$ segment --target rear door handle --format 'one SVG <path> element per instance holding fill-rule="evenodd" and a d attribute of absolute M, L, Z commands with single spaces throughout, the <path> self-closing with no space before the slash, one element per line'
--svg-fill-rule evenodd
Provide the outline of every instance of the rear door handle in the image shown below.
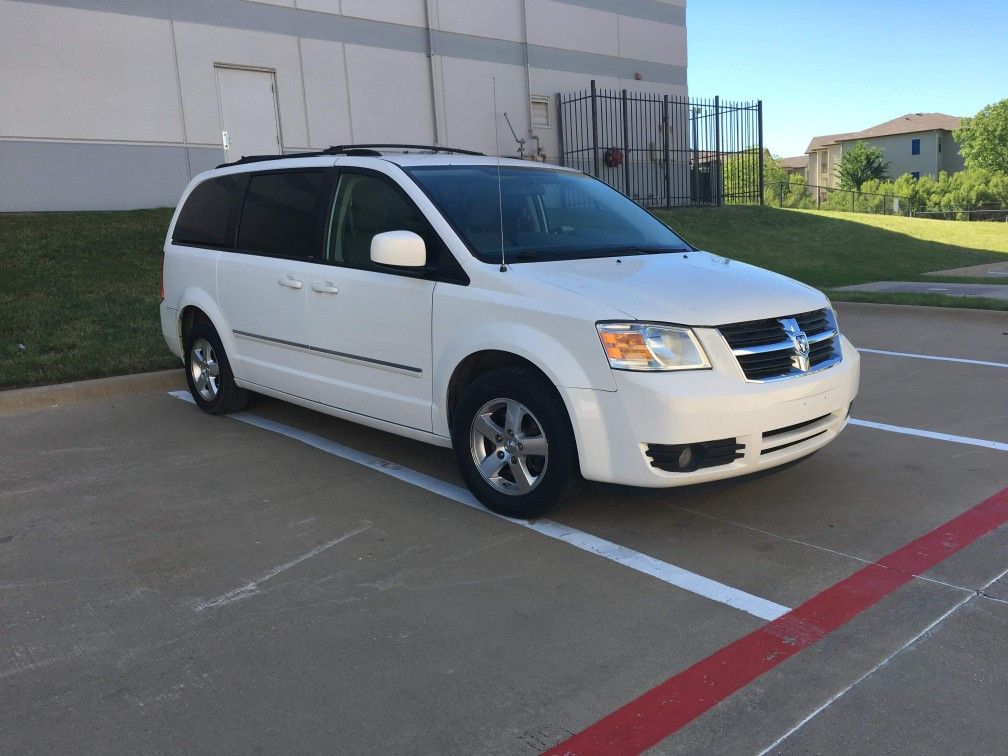
<path fill-rule="evenodd" d="M 318 293 L 333 294 L 338 294 L 338 288 L 330 282 L 326 282 L 324 283 L 315 283 L 311 285 L 311 290 Z"/>
<path fill-rule="evenodd" d="M 294 289 L 301 289 L 303 286 L 303 282 L 289 275 L 284 278 L 279 279 L 278 283 L 282 286 Z"/>

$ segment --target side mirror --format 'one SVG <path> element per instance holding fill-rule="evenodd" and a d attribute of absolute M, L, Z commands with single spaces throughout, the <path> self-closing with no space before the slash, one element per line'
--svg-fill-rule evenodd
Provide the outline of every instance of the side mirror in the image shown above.
<path fill-rule="evenodd" d="M 376 234 L 372 239 L 370 249 L 370 257 L 372 262 L 382 265 L 412 268 L 420 268 L 425 266 L 427 262 L 426 246 L 424 240 L 416 233 L 404 230 L 399 230 Z"/>

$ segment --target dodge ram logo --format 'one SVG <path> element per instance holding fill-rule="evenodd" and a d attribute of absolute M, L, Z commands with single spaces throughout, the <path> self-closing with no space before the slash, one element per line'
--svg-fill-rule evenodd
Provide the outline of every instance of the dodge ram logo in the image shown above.
<path fill-rule="evenodd" d="M 808 337 L 801 329 L 796 320 L 792 318 L 783 318 L 779 320 L 787 336 L 791 340 L 794 350 L 793 367 L 802 372 L 807 372 L 811 369 L 809 354 L 810 356 L 810 349 Z"/>

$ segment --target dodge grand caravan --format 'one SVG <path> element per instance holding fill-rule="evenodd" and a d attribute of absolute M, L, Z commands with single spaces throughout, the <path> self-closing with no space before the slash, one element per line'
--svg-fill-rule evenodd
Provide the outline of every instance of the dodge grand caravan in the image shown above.
<path fill-rule="evenodd" d="M 804 458 L 834 439 L 844 426 L 859 384 L 859 356 L 838 328 L 836 316 L 823 293 L 788 278 L 694 248 L 649 212 L 599 180 L 569 169 L 440 148 L 416 150 L 369 145 L 284 157 L 249 157 L 196 176 L 184 192 L 166 237 L 161 325 L 170 350 L 183 360 L 193 399 L 208 414 L 240 411 L 254 391 L 380 429 L 454 449 L 463 478 L 476 496 L 493 511 L 516 517 L 538 517 L 574 496 L 582 479 L 649 487 L 678 486 L 738 476 Z"/>

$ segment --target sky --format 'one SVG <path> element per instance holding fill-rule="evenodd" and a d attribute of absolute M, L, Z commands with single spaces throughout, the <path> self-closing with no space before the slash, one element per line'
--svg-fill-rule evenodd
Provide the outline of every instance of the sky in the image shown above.
<path fill-rule="evenodd" d="M 832 0 L 687 0 L 688 82 L 690 96 L 764 101 L 764 145 L 777 157 L 803 154 L 812 136 L 860 130 L 911 112 L 940 112 L 958 116 L 970 116 L 986 105 L 1008 97 L 1008 0 Z"/>

